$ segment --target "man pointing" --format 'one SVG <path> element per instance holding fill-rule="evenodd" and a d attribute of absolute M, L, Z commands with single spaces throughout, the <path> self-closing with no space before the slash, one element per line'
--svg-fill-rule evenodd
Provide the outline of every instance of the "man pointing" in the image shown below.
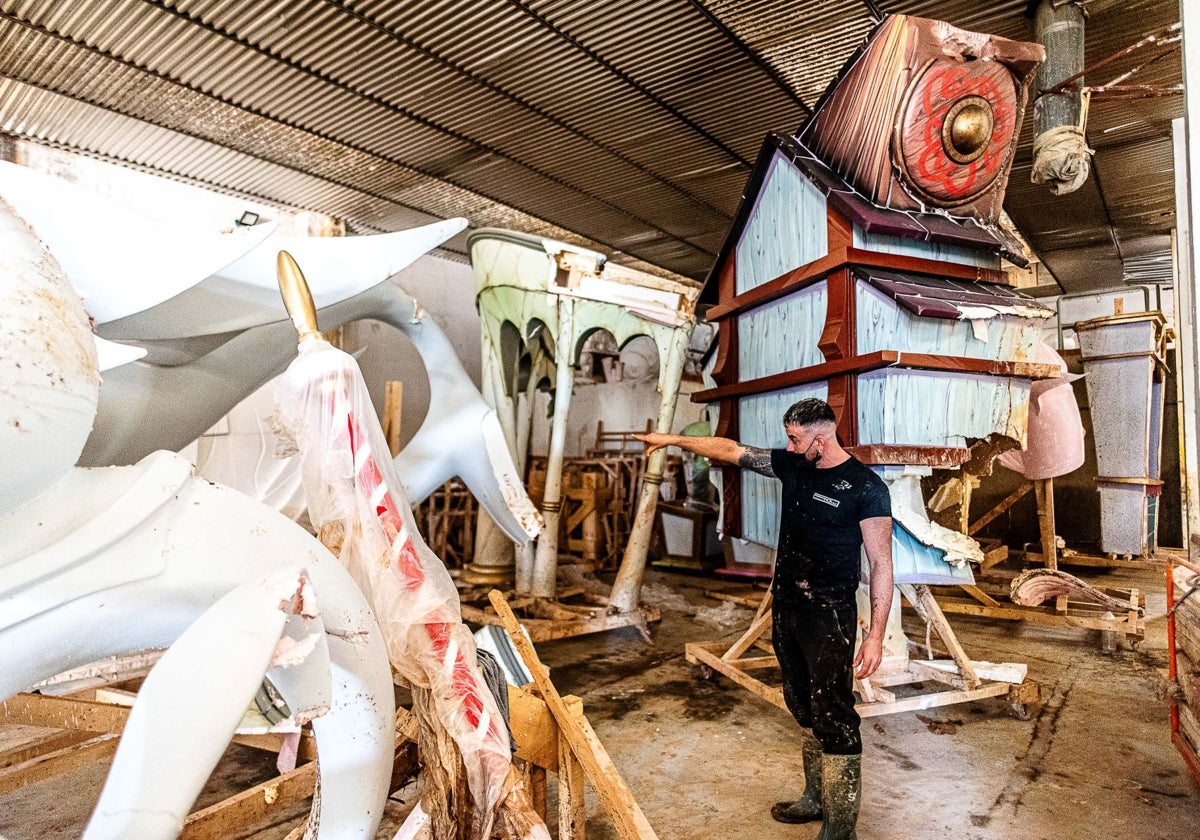
<path fill-rule="evenodd" d="M 783 676 L 783 694 L 788 708 L 801 727 L 805 789 L 799 801 L 776 803 L 770 812 L 777 821 L 794 823 L 824 820 L 816 840 L 854 840 L 861 793 L 861 754 L 860 719 L 854 707 L 853 677 L 868 678 L 880 665 L 885 628 L 892 598 L 891 513 L 889 492 L 882 479 L 843 449 L 837 441 L 835 416 L 828 403 L 810 398 L 793 404 L 783 416 L 787 448 L 770 450 L 747 446 L 727 438 L 653 434 L 639 435 L 649 453 L 671 444 L 711 459 L 737 465 L 782 482 L 779 536 L 773 581 L 773 644 Z M 856 600 L 861 550 L 865 547 L 870 569 L 870 629 L 855 656 L 854 649 L 858 630 Z"/>

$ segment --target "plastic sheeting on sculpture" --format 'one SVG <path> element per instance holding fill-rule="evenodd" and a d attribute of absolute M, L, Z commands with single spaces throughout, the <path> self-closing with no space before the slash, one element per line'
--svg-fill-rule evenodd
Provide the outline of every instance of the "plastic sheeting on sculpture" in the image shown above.
<path fill-rule="evenodd" d="M 485 825 L 484 837 L 505 794 L 505 781 L 511 766 L 509 736 L 494 699 L 477 671 L 474 638 L 462 623 L 457 592 L 446 569 L 418 533 L 362 377 L 353 359 L 321 339 L 303 341 L 298 357 L 280 380 L 276 391 L 282 435 L 290 437 L 300 455 L 311 520 L 338 555 L 372 602 L 393 666 L 414 685 L 430 690 L 436 715 L 462 752 L 470 789 Z"/>

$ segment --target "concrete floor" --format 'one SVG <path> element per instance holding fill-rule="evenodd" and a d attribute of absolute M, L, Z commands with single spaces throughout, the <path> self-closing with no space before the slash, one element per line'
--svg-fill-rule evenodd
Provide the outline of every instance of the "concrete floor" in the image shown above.
<path fill-rule="evenodd" d="M 860 838 L 1055 840 L 1121 835 L 1140 839 L 1200 837 L 1200 793 L 1169 740 L 1166 703 L 1162 697 L 1166 670 L 1165 609 L 1161 574 L 1115 572 L 1084 576 L 1107 585 L 1137 586 L 1149 594 L 1147 638 L 1138 650 L 1102 656 L 1097 633 L 951 616 L 952 624 L 972 658 L 1028 663 L 1030 677 L 1042 684 L 1044 701 L 1027 721 L 1018 721 L 1000 699 L 868 719 L 864 724 L 864 796 L 859 828 Z M 786 826 L 769 819 L 770 803 L 799 793 L 799 754 L 795 724 L 787 714 L 718 676 L 705 682 L 682 657 L 686 641 L 734 640 L 744 625 L 721 628 L 699 622 L 689 613 L 719 603 L 702 597 L 705 587 L 734 588 L 731 584 L 652 572 L 648 577 L 647 600 L 660 602 L 664 617 L 646 644 L 633 629 L 538 645 L 559 690 L 583 697 L 585 711 L 661 839 L 736 838 L 808 840 L 818 826 Z M 0 798 L 0 835 L 8 840 L 78 836 L 107 770 L 99 765 Z M 233 745 L 197 806 L 203 806 L 272 775 L 272 757 Z M 404 792 L 391 803 L 379 838 L 390 837 L 411 805 L 412 792 Z M 617 838 L 598 803 L 589 799 L 589 840 Z M 308 807 L 303 805 L 286 820 L 249 835 L 260 840 L 282 839 Z M 918 618 L 905 614 L 911 638 L 925 637 Z"/>

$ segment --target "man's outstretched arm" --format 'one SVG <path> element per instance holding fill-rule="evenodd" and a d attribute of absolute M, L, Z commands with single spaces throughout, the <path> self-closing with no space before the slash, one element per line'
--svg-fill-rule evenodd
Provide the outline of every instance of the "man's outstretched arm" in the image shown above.
<path fill-rule="evenodd" d="M 647 456 L 660 448 L 674 445 L 711 460 L 737 465 L 769 477 L 775 477 L 771 462 L 771 450 L 747 446 L 729 438 L 693 436 L 650 433 L 633 436 L 646 444 Z"/>

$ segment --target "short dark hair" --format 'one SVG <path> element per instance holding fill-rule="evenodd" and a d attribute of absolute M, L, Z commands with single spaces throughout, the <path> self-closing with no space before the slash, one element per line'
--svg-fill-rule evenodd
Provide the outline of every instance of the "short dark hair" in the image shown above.
<path fill-rule="evenodd" d="M 798 425 L 802 427 L 808 427 L 825 424 L 836 424 L 836 417 L 831 407 L 825 401 L 814 398 L 808 398 L 795 403 L 788 408 L 783 417 L 784 426 Z"/>

